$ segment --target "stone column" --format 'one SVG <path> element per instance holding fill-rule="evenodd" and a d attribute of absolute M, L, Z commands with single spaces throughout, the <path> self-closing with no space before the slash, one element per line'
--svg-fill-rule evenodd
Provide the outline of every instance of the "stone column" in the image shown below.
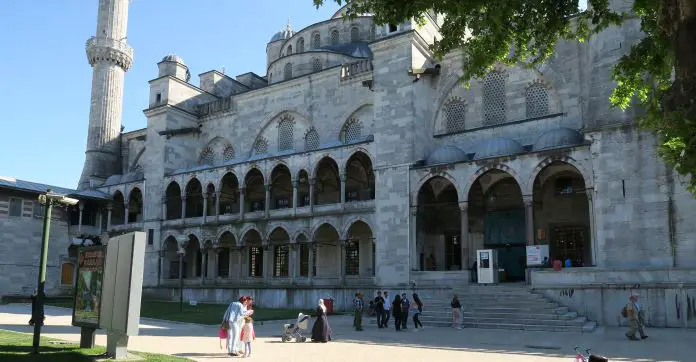
<path fill-rule="evenodd" d="M 298 181 L 293 179 L 292 183 L 293 189 L 292 200 L 293 214 L 296 214 L 297 210 L 298 200 Z"/>
<path fill-rule="evenodd" d="M 99 211 L 97 214 L 97 227 L 99 232 L 101 232 L 103 223 L 103 213 L 101 209 L 99 209 Z"/>
<path fill-rule="evenodd" d="M 468 212 L 468 201 L 459 201 L 460 215 L 460 236 L 461 258 L 461 270 L 468 270 L 470 263 L 470 255 L 469 234 L 468 230 L 469 228 L 468 221 L 469 223 Z"/>
<path fill-rule="evenodd" d="M 107 207 L 107 230 L 109 230 L 111 229 L 112 219 L 112 211 L 113 207 L 110 203 Z"/>
<path fill-rule="evenodd" d="M 594 190 L 589 188 L 586 192 L 588 203 L 588 207 L 590 227 L 590 243 L 592 250 L 591 257 L 593 258 L 590 262 L 592 267 L 598 265 L 598 259 L 597 254 L 598 248 L 596 234 L 595 217 L 593 197 Z M 584 266 L 590 266 L 589 264 Z"/>
<path fill-rule="evenodd" d="M 129 223 L 129 207 L 128 203 L 124 203 L 124 217 L 123 224 L 125 225 Z"/>
<path fill-rule="evenodd" d="M 342 208 L 345 204 L 346 200 L 346 177 L 347 177 L 345 173 L 341 173 L 343 174 L 340 174 L 340 201 Z"/>
<path fill-rule="evenodd" d="M 419 253 L 417 240 L 418 236 L 417 229 L 417 206 L 410 206 L 410 225 L 409 236 L 410 240 L 409 245 L 410 264 L 410 270 L 420 270 L 419 261 Z"/>
<path fill-rule="evenodd" d="M 81 201 L 78 205 L 79 212 L 78 219 L 78 232 L 81 232 L 82 230 L 83 217 L 84 207 L 84 203 L 82 202 Z"/>
<path fill-rule="evenodd" d="M 166 249 L 161 249 L 159 252 L 160 263 L 159 264 L 159 281 L 158 279 L 159 284 L 163 284 L 161 283 L 166 279 L 168 279 L 165 275 L 166 251 Z"/>
<path fill-rule="evenodd" d="M 233 256 L 235 250 L 235 247 L 230 247 L 228 250 L 228 273 L 227 278 L 229 279 L 233 278 Z M 237 275 L 237 277 L 241 277 L 241 275 Z M 238 256 L 236 255 L 234 255 L 234 256 Z M 235 253 L 238 254 L 240 253 Z"/>
<path fill-rule="evenodd" d="M 289 260 L 289 275 L 291 283 L 294 284 L 296 279 L 298 266 L 298 244 L 294 243 L 289 243 L 289 253 L 290 251 Z"/>
<path fill-rule="evenodd" d="M 167 199 L 165 196 L 162 201 L 162 221 L 167 220 Z"/>
<path fill-rule="evenodd" d="M 213 284 L 216 284 L 217 282 L 219 266 L 219 251 L 220 249 L 216 246 L 212 249 L 213 255 L 213 264 L 211 272 Z"/>
<path fill-rule="evenodd" d="M 525 195 L 523 198 L 525 209 L 525 215 L 526 245 L 535 245 L 534 236 L 534 230 L 533 207 L 533 195 Z"/>
<path fill-rule="evenodd" d="M 240 220 L 244 218 L 245 210 L 245 187 L 240 187 L 239 190 L 240 213 Z"/>
<path fill-rule="evenodd" d="M 267 184 L 266 186 L 265 184 L 265 197 L 264 216 L 265 218 L 269 218 L 269 214 L 271 198 L 271 184 Z"/>
<path fill-rule="evenodd" d="M 206 248 L 201 250 L 201 261 L 200 259 L 201 267 L 201 271 L 200 282 L 201 284 L 205 284 L 206 274 L 206 272 L 208 265 L 207 261 L 208 257 L 208 249 Z"/>
<path fill-rule="evenodd" d="M 315 198 L 315 189 L 316 179 L 314 178 L 313 177 L 310 181 L 310 191 L 309 189 L 310 195 L 310 212 L 313 212 L 314 208 L 314 205 L 316 201 Z"/>
<path fill-rule="evenodd" d="M 343 284 L 345 271 L 345 248 L 346 244 L 344 240 L 340 240 L 336 243 L 338 243 L 338 264 L 337 262 L 338 268 L 338 284 L 341 285 Z"/>
<path fill-rule="evenodd" d="M 273 261 L 273 245 L 271 245 L 266 242 L 264 242 L 262 250 L 263 250 L 263 277 L 269 279 L 273 277 L 273 268 L 274 270 Z"/>
<path fill-rule="evenodd" d="M 185 195 L 181 197 L 181 218 L 183 221 L 186 217 L 186 202 L 187 197 Z"/>
<path fill-rule="evenodd" d="M 214 193 L 215 201 L 215 214 L 216 220 L 219 220 L 220 212 L 220 193 L 219 191 Z"/>
<path fill-rule="evenodd" d="M 207 219 L 207 212 L 209 196 L 210 196 L 208 192 L 204 192 L 203 213 L 202 223 L 205 224 Z"/>

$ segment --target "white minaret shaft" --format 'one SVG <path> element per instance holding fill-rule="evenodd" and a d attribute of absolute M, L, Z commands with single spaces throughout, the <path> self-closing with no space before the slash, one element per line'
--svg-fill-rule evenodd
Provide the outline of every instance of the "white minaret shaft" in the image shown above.
<path fill-rule="evenodd" d="M 125 72 L 132 66 L 133 56 L 133 50 L 126 43 L 128 8 L 129 0 L 100 0 L 99 5 L 96 35 L 87 41 L 86 50 L 89 63 L 93 68 L 93 73 L 86 157 L 78 187 L 82 189 L 90 187 L 90 178 L 94 176 L 102 178 L 121 172 L 119 135 L 121 130 L 124 78 Z"/>

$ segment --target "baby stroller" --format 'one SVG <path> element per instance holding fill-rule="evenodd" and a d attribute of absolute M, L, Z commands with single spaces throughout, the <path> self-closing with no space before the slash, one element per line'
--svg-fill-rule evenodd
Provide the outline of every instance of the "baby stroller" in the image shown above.
<path fill-rule="evenodd" d="M 296 342 L 305 342 L 307 338 L 302 336 L 301 332 L 308 329 L 308 325 L 310 316 L 302 313 L 299 313 L 296 323 L 292 324 L 283 324 L 282 329 L 282 334 L 281 338 L 282 342 L 289 342 L 294 338 Z"/>

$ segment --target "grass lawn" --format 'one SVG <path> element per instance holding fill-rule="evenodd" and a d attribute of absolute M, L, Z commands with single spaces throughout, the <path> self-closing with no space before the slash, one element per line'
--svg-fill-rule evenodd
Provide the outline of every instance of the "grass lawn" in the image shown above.
<path fill-rule="evenodd" d="M 41 344 L 40 355 L 37 356 L 31 355 L 33 336 L 30 334 L 0 330 L 0 361 L 4 362 L 23 361 L 44 361 L 59 362 L 63 361 L 68 362 L 93 361 L 95 356 L 101 355 L 106 352 L 104 347 L 98 347 L 91 349 L 80 349 L 78 345 L 67 342 L 46 338 L 41 338 Z M 128 352 L 143 357 L 146 361 L 168 362 L 183 361 L 190 361 L 192 360 L 183 358 L 164 355 L 136 352 Z"/>
<path fill-rule="evenodd" d="M 194 307 L 185 302 L 181 312 L 179 302 L 146 301 L 142 301 L 141 310 L 141 317 L 166 320 L 210 325 L 219 324 L 228 305 L 214 304 L 199 304 Z M 254 313 L 253 317 L 255 321 L 264 321 L 284 319 L 295 319 L 300 312 L 307 314 L 310 310 L 275 309 L 254 307 Z M 72 301 L 67 299 L 61 299 L 59 300 L 47 300 L 46 304 L 61 307 L 72 308 Z"/>

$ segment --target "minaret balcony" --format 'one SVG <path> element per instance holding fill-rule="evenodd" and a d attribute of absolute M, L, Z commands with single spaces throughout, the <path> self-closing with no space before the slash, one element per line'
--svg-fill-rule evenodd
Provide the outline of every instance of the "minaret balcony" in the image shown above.
<path fill-rule="evenodd" d="M 121 67 L 126 71 L 131 67 L 133 61 L 134 53 L 133 48 L 124 42 L 119 40 L 101 37 L 91 37 L 86 44 L 86 50 L 89 62 L 92 66 L 101 61 L 113 62 Z"/>

